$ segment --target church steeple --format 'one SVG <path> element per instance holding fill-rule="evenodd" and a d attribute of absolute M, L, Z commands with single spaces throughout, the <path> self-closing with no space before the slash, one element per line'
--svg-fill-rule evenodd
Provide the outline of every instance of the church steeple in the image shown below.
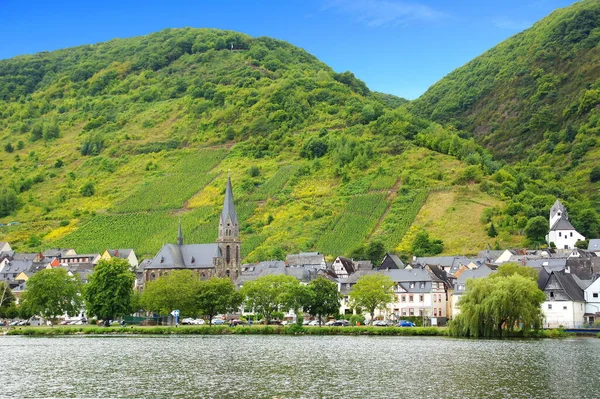
<path fill-rule="evenodd" d="M 230 174 L 228 174 L 228 178 L 227 183 L 225 195 L 223 207 L 220 223 L 225 225 L 229 222 L 230 224 L 237 227 L 238 223 L 237 214 L 235 210 L 234 201 L 231 182 Z"/>
<path fill-rule="evenodd" d="M 177 243 L 179 246 L 183 245 L 183 238 L 182 229 L 181 220 L 179 220 L 178 234 Z"/>
<path fill-rule="evenodd" d="M 241 244 L 239 236 L 239 228 L 237 214 L 235 210 L 232 186 L 230 174 L 228 176 L 225 195 L 222 212 L 220 216 L 218 238 L 217 242 L 221 253 L 221 263 L 216 267 L 217 276 L 222 277 L 228 277 L 234 280 L 240 275 L 240 260 Z"/>

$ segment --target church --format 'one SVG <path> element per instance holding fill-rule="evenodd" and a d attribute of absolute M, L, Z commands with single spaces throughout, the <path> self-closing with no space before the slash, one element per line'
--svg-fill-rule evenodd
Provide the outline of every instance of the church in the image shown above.
<path fill-rule="evenodd" d="M 578 233 L 569 221 L 567 210 L 563 204 L 557 199 L 550 211 L 549 220 L 549 225 L 550 229 L 548 235 L 545 237 L 548 244 L 554 243 L 557 249 L 574 249 L 577 241 L 584 241 L 585 237 Z"/>
<path fill-rule="evenodd" d="M 239 236 L 239 227 L 237 215 L 235 208 L 230 175 L 227 182 L 223 207 L 220 217 L 218 229 L 218 238 L 216 243 L 200 244 L 184 244 L 184 239 L 181 224 L 179 224 L 177 244 L 165 244 L 158 253 L 144 269 L 143 274 L 143 281 L 151 281 L 173 270 L 180 270 L 185 269 L 192 270 L 197 273 L 200 279 L 207 279 L 213 277 L 226 277 L 234 281 L 240 275 L 241 267 L 241 244 Z"/>

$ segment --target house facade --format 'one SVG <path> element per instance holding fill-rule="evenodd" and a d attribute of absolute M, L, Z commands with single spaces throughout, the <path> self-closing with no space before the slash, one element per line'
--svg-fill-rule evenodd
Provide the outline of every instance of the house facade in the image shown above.
<path fill-rule="evenodd" d="M 101 256 L 101 260 L 109 260 L 113 258 L 119 258 L 127 260 L 132 267 L 133 268 L 137 268 L 139 264 L 137 257 L 133 249 L 107 249 Z"/>
<path fill-rule="evenodd" d="M 544 287 L 543 291 L 546 295 L 546 300 L 542 305 L 542 311 L 544 315 L 544 327 L 551 328 L 556 328 L 561 326 L 569 328 L 580 327 L 583 325 L 586 306 L 583 291 L 576 282 L 572 274 L 568 273 L 564 271 L 552 271 L 549 276 Z"/>

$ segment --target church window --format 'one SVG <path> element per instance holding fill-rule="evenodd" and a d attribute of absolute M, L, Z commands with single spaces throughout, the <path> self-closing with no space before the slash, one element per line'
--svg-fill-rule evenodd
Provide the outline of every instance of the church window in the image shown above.
<path fill-rule="evenodd" d="M 155 278 L 155 273 L 152 273 L 151 276 L 151 280 L 154 280 Z"/>
<path fill-rule="evenodd" d="M 206 279 L 206 276 L 204 272 L 202 273 L 201 274 L 201 279 L 204 280 Z"/>
<path fill-rule="evenodd" d="M 229 264 L 231 260 L 230 247 L 228 244 L 226 247 L 226 263 L 228 263 Z"/>
<path fill-rule="evenodd" d="M 230 275 L 230 271 L 228 270 L 226 270 L 226 277 L 228 277 L 229 279 Z"/>
<path fill-rule="evenodd" d="M 239 246 L 237 246 L 236 249 L 236 264 L 239 264 Z"/>

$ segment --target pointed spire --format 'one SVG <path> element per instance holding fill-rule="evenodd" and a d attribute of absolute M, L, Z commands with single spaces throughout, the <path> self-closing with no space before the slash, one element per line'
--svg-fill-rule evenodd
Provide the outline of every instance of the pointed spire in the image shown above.
<path fill-rule="evenodd" d="M 235 226 L 238 224 L 237 215 L 234 205 L 234 201 L 231 182 L 230 172 L 228 172 L 228 179 L 227 183 L 226 190 L 221 218 L 221 222 L 224 226 L 227 222 L 228 217 L 229 217 L 233 226 Z"/>
<path fill-rule="evenodd" d="M 182 229 L 181 218 L 179 221 L 178 233 L 177 244 L 181 246 L 182 244 L 183 246 L 183 238 Z"/>

